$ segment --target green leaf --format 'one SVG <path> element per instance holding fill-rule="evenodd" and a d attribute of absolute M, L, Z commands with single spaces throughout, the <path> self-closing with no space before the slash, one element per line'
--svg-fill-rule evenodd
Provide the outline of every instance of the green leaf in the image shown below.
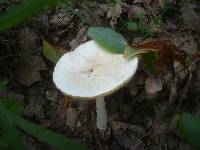
<path fill-rule="evenodd" d="M 133 48 L 129 46 L 128 45 L 125 49 L 123 56 L 125 58 L 130 59 L 134 57 L 138 54 L 136 50 Z"/>
<path fill-rule="evenodd" d="M 137 16 L 141 18 L 143 18 L 147 13 L 143 8 L 141 11 L 137 12 Z"/>
<path fill-rule="evenodd" d="M 131 31 L 137 31 L 138 29 L 138 27 L 137 23 L 132 21 L 128 21 L 127 24 L 127 29 Z"/>
<path fill-rule="evenodd" d="M 96 41 L 98 44 L 110 52 L 113 53 L 123 54 L 125 50 L 125 49 L 128 45 L 126 41 L 122 35 L 109 28 L 99 27 L 90 27 L 88 31 L 88 33 L 89 37 Z"/>
<path fill-rule="evenodd" d="M 19 100 L 10 99 L 6 98 L 2 98 L 2 99 L 7 110 L 8 110 L 16 114 L 20 115 L 23 109 L 23 105 L 21 101 Z"/>
<path fill-rule="evenodd" d="M 0 149 L 8 149 L 9 145 L 9 143 L 8 139 L 4 136 L 0 137 Z"/>
<path fill-rule="evenodd" d="M 198 149 L 200 149 L 200 117 L 198 116 L 193 115 L 189 113 L 183 113 L 182 112 L 181 117 L 179 121 L 179 126 L 180 132 L 183 138 L 189 143 L 194 146 Z"/>
<path fill-rule="evenodd" d="M 8 139 L 9 143 L 9 148 L 12 149 L 18 149 L 22 150 L 26 148 L 24 146 L 21 142 L 22 138 L 21 134 L 17 131 L 11 119 L 10 120 L 10 115 L 1 99 L 0 100 L 0 126 L 2 130 L 4 137 Z"/>
<path fill-rule="evenodd" d="M 47 41 L 43 40 L 43 53 L 45 57 L 54 63 L 58 63 L 56 62 L 60 59 L 61 55 L 61 54 L 58 53 L 55 47 L 48 43 Z"/>
<path fill-rule="evenodd" d="M 0 0 L 0 3 L 8 3 L 8 0 Z"/>
<path fill-rule="evenodd" d="M 24 0 L 22 4 L 19 4 L 19 5 L 9 9 L 8 11 L 3 14 L 0 15 L 0 31 L 2 31 L 10 28 L 31 17 L 44 10 L 47 8 L 50 8 L 55 6 L 59 3 L 65 0 Z"/>
<path fill-rule="evenodd" d="M 142 59 L 146 67 L 150 72 L 151 73 L 153 74 L 157 74 L 158 72 L 157 67 L 156 69 L 155 61 L 157 58 L 156 54 L 154 52 L 150 52 L 146 54 L 144 54 L 142 55 Z"/>
<path fill-rule="evenodd" d="M 0 83 L 0 91 L 5 91 L 7 88 L 8 80 L 4 79 L 6 80 L 1 80 Z"/>
<path fill-rule="evenodd" d="M 69 139 L 62 135 L 44 128 L 38 125 L 32 123 L 24 119 L 19 116 L 12 113 L 10 113 L 12 117 L 11 117 L 14 123 L 20 128 L 33 136 L 38 138 L 41 141 L 45 142 L 49 144 L 54 145 L 61 149 L 66 150 L 87 150 L 87 148 L 85 146 L 81 145 L 76 142 L 72 141 L 74 140 Z"/>

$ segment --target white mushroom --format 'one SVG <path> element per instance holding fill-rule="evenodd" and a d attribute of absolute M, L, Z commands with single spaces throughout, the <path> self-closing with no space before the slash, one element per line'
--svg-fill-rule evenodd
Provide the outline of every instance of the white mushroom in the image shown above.
<path fill-rule="evenodd" d="M 130 80 L 135 73 L 138 65 L 138 61 L 137 57 L 130 59 L 125 59 L 122 54 L 113 54 L 108 52 L 97 44 L 95 41 L 90 41 L 81 45 L 74 50 L 63 55 L 55 66 L 53 76 L 53 80 L 58 89 L 59 89 L 64 93 L 73 97 L 85 98 L 86 99 L 96 99 L 97 121 L 97 127 L 100 129 L 107 129 L 107 117 L 105 105 L 104 97 L 111 94 L 115 91 L 121 87 Z"/>

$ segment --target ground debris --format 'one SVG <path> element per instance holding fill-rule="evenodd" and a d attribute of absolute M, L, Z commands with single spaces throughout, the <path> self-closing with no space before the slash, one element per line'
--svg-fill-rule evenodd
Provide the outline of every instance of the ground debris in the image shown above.
<path fill-rule="evenodd" d="M 18 38 L 19 42 L 19 51 L 21 58 L 19 58 L 23 60 L 25 59 L 29 59 L 26 57 L 29 57 L 34 54 L 37 54 L 38 46 L 39 46 L 38 43 L 39 37 L 36 33 L 32 31 L 28 28 L 23 29 L 20 33 Z"/>
<path fill-rule="evenodd" d="M 20 63 L 16 66 L 15 73 L 15 77 L 20 84 L 27 86 L 29 86 L 38 81 L 41 81 L 42 79 L 40 73 L 41 70 L 46 70 L 46 65 L 44 61 L 41 57 L 35 56 L 31 56 L 33 57 L 29 57 L 29 60 L 27 59 L 22 62 L 18 62 Z"/>
<path fill-rule="evenodd" d="M 0 33 L 0 72 L 4 78 L 4 73 L 9 74 L 8 91 L 0 93 L 0 97 L 23 100 L 24 104 L 23 116 L 27 117 L 31 121 L 36 122 L 68 137 L 86 144 L 94 150 L 145 150 L 150 149 L 154 150 L 159 144 L 162 144 L 162 149 L 169 150 L 193 150 L 193 148 L 182 139 L 177 128 L 179 116 L 179 112 L 187 111 L 196 114 L 200 114 L 199 91 L 200 93 L 200 73 L 198 48 L 200 43 L 199 36 L 200 30 L 199 25 L 200 15 L 199 2 L 195 1 L 159 0 L 100 0 L 94 1 L 88 0 L 84 0 L 80 2 L 70 2 L 70 6 L 58 7 L 51 11 L 45 11 L 13 29 Z M 134 41 L 133 48 L 139 48 L 154 49 L 154 53 L 158 56 L 155 65 L 161 74 L 152 75 L 143 64 L 144 60 L 139 62 L 139 67 L 135 76 L 127 85 L 109 96 L 105 97 L 109 120 L 105 138 L 101 137 L 96 126 L 96 119 L 95 100 L 86 100 L 74 99 L 61 93 L 54 85 L 52 79 L 52 75 L 54 64 L 46 60 L 42 53 L 42 40 L 45 39 L 57 46 L 62 48 L 62 54 L 73 50 L 81 44 L 89 40 L 87 33 L 88 28 L 92 26 L 107 27 L 112 28 L 121 33 L 126 39 L 129 44 Z M 26 135 L 24 141 L 29 149 L 33 149 L 43 150 L 47 149 L 52 150 L 57 148 L 43 143 L 36 139 Z M 13 0 L 7 3 L 3 2 L 0 6 L 0 12 L 6 11 L 11 6 L 20 2 Z M 183 87 L 189 74 L 192 74 L 192 83 L 185 91 Z M 184 100 L 173 120 L 171 119 L 177 105 L 182 96 Z M 134 31 L 128 29 L 128 22 L 134 22 L 138 28 Z M 150 35 L 144 34 L 139 30 L 151 29 L 154 33 Z M 192 67 L 197 62 L 197 66 L 194 71 Z M 171 122 L 169 130 L 165 127 Z M 141 53 L 138 57 L 143 58 Z M 175 75 L 174 79 L 172 76 L 173 72 Z M 148 42 L 144 42 L 147 38 Z M 165 137 L 163 141 L 161 137 Z"/>
<path fill-rule="evenodd" d="M 64 9 L 59 9 L 61 10 L 57 10 L 56 13 L 52 15 L 49 21 L 50 24 L 56 26 L 54 27 L 65 26 L 69 26 L 70 22 L 71 24 L 71 19 L 73 18 L 73 14 L 71 13 L 70 13 Z"/>
<path fill-rule="evenodd" d="M 79 46 L 80 44 L 85 42 L 87 39 L 87 33 L 86 35 L 87 31 L 86 27 L 82 26 L 81 28 L 80 26 L 80 29 L 77 34 L 77 36 L 68 44 L 70 45 L 72 50 Z"/>
<path fill-rule="evenodd" d="M 162 83 L 160 79 L 158 78 L 160 77 L 156 77 L 150 76 L 146 79 L 145 86 L 146 91 L 148 94 L 152 94 L 152 95 L 157 93 L 157 92 L 162 90 Z"/>
<path fill-rule="evenodd" d="M 31 117 L 35 118 L 40 121 L 44 120 L 46 115 L 45 114 L 45 105 L 47 104 L 44 96 L 44 89 L 38 84 L 35 85 L 31 87 L 27 90 L 27 98 L 26 96 L 27 102 L 25 103 L 27 103 L 24 108 L 23 114 L 28 117 L 30 118 Z"/>
<path fill-rule="evenodd" d="M 125 4 L 123 3 L 119 3 L 115 4 L 115 5 L 110 7 L 107 13 L 107 18 L 112 20 L 110 20 L 110 26 L 111 24 L 112 28 L 115 28 L 115 24 L 117 24 L 117 20 L 120 16 L 122 12 L 124 9 Z"/>
<path fill-rule="evenodd" d="M 181 8 L 182 16 L 181 16 L 184 21 L 186 24 L 187 25 L 193 30 L 197 30 L 195 31 L 198 32 L 200 31 L 200 21 L 199 23 L 200 17 L 200 12 L 199 14 L 200 9 L 199 4 L 192 3 L 188 1 L 183 1 L 181 6 L 182 6 Z"/>

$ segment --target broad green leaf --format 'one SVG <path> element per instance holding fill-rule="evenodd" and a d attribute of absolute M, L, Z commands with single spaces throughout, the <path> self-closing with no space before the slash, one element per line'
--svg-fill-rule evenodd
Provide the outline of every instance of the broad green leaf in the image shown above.
<path fill-rule="evenodd" d="M 47 41 L 43 40 L 43 53 L 45 57 L 54 63 L 58 63 L 56 62 L 60 59 L 61 55 L 61 54 L 58 53 L 55 47 L 48 43 Z"/>
<path fill-rule="evenodd" d="M 87 148 L 85 146 L 81 145 L 74 141 L 70 139 L 69 139 L 62 135 L 52 131 L 44 128 L 40 126 L 30 122 L 24 119 L 19 116 L 12 113 L 10 113 L 12 119 L 15 124 L 20 128 L 26 132 L 30 134 L 35 137 L 37 137 L 40 141 L 45 142 L 52 145 L 56 146 L 61 149 L 66 150 L 87 150 Z"/>
<path fill-rule="evenodd" d="M 24 0 L 23 3 L 11 8 L 6 12 L 0 15 L 0 31 L 2 31 L 10 28 L 31 17 L 44 10 L 47 8 L 50 8 L 55 6 L 59 3 L 65 0 Z"/>
<path fill-rule="evenodd" d="M 150 72 L 151 73 L 153 74 L 157 74 L 158 73 L 155 63 L 155 61 L 157 58 L 156 54 L 154 52 L 150 52 L 142 55 L 142 59 L 146 67 Z"/>
<path fill-rule="evenodd" d="M 9 143 L 9 148 L 12 149 L 18 149 L 22 150 L 26 148 L 24 146 L 21 142 L 22 139 L 21 135 L 16 129 L 13 123 L 13 122 L 10 117 L 10 113 L 9 113 L 4 105 L 4 104 L 0 98 L 0 126 L 3 133 L 4 137 L 8 139 Z"/>
<path fill-rule="evenodd" d="M 200 117 L 198 116 L 193 115 L 189 113 L 183 113 L 182 112 L 181 117 L 179 121 L 179 126 L 180 132 L 183 138 L 189 143 L 194 146 L 199 150 L 200 148 Z"/>
<path fill-rule="evenodd" d="M 107 50 L 112 53 L 124 54 L 125 49 L 128 45 L 126 41 L 122 35 L 109 28 L 99 27 L 90 27 L 88 31 L 88 33 L 89 37 L 96 41 L 99 45 Z"/>

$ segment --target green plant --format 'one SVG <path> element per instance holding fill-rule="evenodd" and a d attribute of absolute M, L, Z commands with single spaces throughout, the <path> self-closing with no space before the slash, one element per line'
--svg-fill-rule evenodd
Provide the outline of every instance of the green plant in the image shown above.
<path fill-rule="evenodd" d="M 182 136 L 186 141 L 195 147 L 199 150 L 200 148 L 200 141 L 199 143 L 200 137 L 200 117 L 189 113 L 182 113 L 179 121 L 179 129 Z"/>
<path fill-rule="evenodd" d="M 56 47 L 52 46 L 51 44 L 44 40 L 43 41 L 43 55 L 52 62 L 55 63 L 58 61 L 61 56 L 61 54 L 56 51 Z"/>
<path fill-rule="evenodd" d="M 161 6 L 158 11 L 158 14 L 153 16 L 149 13 L 147 12 L 151 12 L 149 4 L 148 5 L 146 1 L 143 1 L 143 2 L 145 9 L 140 12 L 139 11 L 135 17 L 135 19 L 131 19 L 127 21 L 127 28 L 128 30 L 136 32 L 136 31 L 148 37 L 153 37 L 155 34 L 155 29 L 157 28 L 161 28 L 166 18 L 166 14 L 171 11 L 174 10 L 174 7 L 171 1 L 167 0 L 164 4 L 162 8 Z M 145 23 L 146 17 L 145 19 L 146 15 L 149 19 L 149 24 Z"/>
<path fill-rule="evenodd" d="M 7 3 L 9 1 L 7 0 L 0 0 L 0 3 Z"/>
<path fill-rule="evenodd" d="M 139 13 L 138 13 L 136 17 L 136 19 L 132 19 L 127 21 L 127 29 L 131 31 L 138 32 L 148 37 L 150 37 L 154 36 L 153 26 L 154 24 L 152 20 L 151 21 L 149 24 L 145 24 L 144 22 L 146 13 L 147 12 L 143 11 Z"/>
<path fill-rule="evenodd" d="M 110 53 L 124 54 L 124 57 L 131 58 L 141 53 L 145 53 L 149 50 L 147 49 L 139 49 L 142 51 L 139 51 L 129 46 L 124 37 L 120 34 L 109 28 L 99 27 L 90 27 L 88 31 L 88 35 L 97 42 L 100 46 L 104 47 L 107 51 L 112 52 Z M 157 71 L 155 65 L 153 61 L 156 59 L 157 59 L 154 53 L 153 52 L 149 52 L 151 53 L 144 54 L 143 60 L 148 70 L 152 73 L 157 73 Z"/>
<path fill-rule="evenodd" d="M 120 34 L 116 32 L 109 28 L 99 27 L 90 27 L 88 31 L 89 36 L 93 39 L 99 44 L 107 50 L 114 53 L 124 53 L 125 48 L 128 46 L 128 45 L 124 37 Z"/>
<path fill-rule="evenodd" d="M 20 100 L 12 100 L 5 98 L 1 98 L 0 96 L 0 149 L 19 149 L 21 150 L 26 149 L 24 144 L 22 142 L 22 133 L 15 127 L 17 127 L 29 134 L 39 139 L 39 140 L 55 146 L 61 149 L 74 149 L 79 150 L 88 149 L 84 146 L 79 144 L 72 140 L 65 137 L 65 136 L 47 129 L 45 129 L 45 128 L 30 122 L 24 119 L 20 116 L 20 113 L 22 109 L 22 104 L 18 101 Z M 4 82 L 6 81 L 0 82 L 0 87 L 1 87 L 0 91 L 6 90 L 6 82 Z"/>
<path fill-rule="evenodd" d="M 42 0 L 38 1 L 34 0 L 24 0 L 23 3 L 16 6 L 12 8 L 11 8 L 6 12 L 0 15 L 0 31 L 2 31 L 10 28 L 18 24 L 42 11 L 48 9 L 46 8 L 50 8 L 54 7 L 60 3 L 64 1 L 65 0 Z"/>

